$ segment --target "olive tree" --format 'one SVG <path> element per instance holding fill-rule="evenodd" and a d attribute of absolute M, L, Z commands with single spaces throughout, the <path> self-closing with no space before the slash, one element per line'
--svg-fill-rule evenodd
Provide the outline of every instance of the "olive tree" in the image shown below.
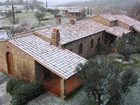
<path fill-rule="evenodd" d="M 83 81 L 85 92 L 88 94 L 86 95 L 93 96 L 94 98 L 94 99 L 98 105 L 121 105 L 121 104 L 123 101 L 122 94 L 127 94 L 129 91 L 129 87 L 134 85 L 137 81 L 138 77 L 136 73 L 130 68 L 126 68 L 124 69 L 121 67 L 114 64 L 113 63 L 113 62 L 106 58 L 102 58 L 104 59 L 98 59 L 92 60 L 94 59 L 89 60 L 86 64 L 82 65 L 79 65 L 77 69 L 77 76 Z"/>
<path fill-rule="evenodd" d="M 140 35 L 136 33 L 131 32 L 131 33 L 126 35 L 124 34 L 122 38 L 116 40 L 115 45 L 117 49 L 119 54 L 124 56 L 123 61 L 129 61 L 130 55 L 136 53 L 140 52 Z"/>
<path fill-rule="evenodd" d="M 43 15 L 40 11 L 36 11 L 34 15 L 39 22 L 40 25 L 41 23 L 41 21 L 44 15 L 44 13 Z"/>

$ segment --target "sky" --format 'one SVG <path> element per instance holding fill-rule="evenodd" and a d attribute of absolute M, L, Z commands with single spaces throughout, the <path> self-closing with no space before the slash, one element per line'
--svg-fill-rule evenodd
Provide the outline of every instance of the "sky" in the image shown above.
<path fill-rule="evenodd" d="M 45 3 L 47 1 L 48 2 L 48 6 L 52 6 L 56 5 L 61 4 L 72 2 L 81 1 L 86 1 L 88 0 L 37 0 L 39 1 L 43 1 Z M 5 0 L 0 0 L 0 2 L 3 2 L 7 0 Z"/>
<path fill-rule="evenodd" d="M 45 2 L 47 1 L 48 2 L 48 6 L 56 5 L 61 4 L 72 2 L 81 1 L 88 1 L 86 0 L 39 0 Z"/>

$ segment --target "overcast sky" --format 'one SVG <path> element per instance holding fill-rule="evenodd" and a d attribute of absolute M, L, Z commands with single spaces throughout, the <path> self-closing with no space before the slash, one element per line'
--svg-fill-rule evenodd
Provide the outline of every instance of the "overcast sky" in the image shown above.
<path fill-rule="evenodd" d="M 37 0 L 39 1 L 43 1 L 45 3 L 47 1 L 48 2 L 48 6 L 56 5 L 61 4 L 72 2 L 81 1 L 87 1 L 89 0 Z M 7 0 L 5 0 L 0 0 L 0 2 L 3 2 Z"/>
<path fill-rule="evenodd" d="M 47 1 L 49 6 L 60 4 L 69 3 L 70 2 L 83 1 L 88 1 L 86 0 L 39 0 L 45 2 Z"/>

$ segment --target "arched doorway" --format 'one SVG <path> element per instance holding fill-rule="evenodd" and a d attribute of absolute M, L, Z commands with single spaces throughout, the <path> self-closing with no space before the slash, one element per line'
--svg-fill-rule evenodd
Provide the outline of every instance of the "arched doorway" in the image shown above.
<path fill-rule="evenodd" d="M 13 56 L 11 52 L 7 52 L 6 55 L 6 60 L 7 64 L 8 74 L 12 75 L 13 77 L 14 73 L 14 69 Z"/>

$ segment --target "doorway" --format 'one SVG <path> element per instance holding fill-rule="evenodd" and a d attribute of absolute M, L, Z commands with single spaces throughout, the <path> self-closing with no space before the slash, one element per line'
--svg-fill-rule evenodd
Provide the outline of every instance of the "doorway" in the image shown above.
<path fill-rule="evenodd" d="M 6 60 L 7 64 L 8 74 L 10 74 L 12 77 L 14 74 L 14 69 L 13 56 L 11 52 L 7 52 L 6 55 Z"/>

